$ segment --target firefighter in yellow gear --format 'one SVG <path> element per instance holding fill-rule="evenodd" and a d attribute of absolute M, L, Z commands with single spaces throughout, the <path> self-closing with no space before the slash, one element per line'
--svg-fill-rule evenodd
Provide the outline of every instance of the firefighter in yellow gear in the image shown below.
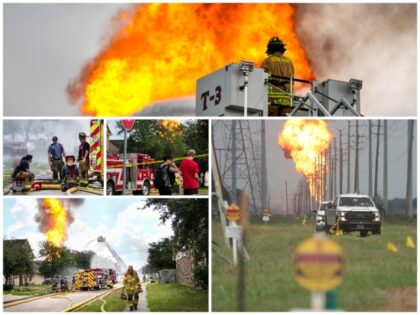
<path fill-rule="evenodd" d="M 283 92 L 276 93 L 285 95 L 279 95 L 279 100 L 270 101 L 269 116 L 283 116 L 284 114 L 278 105 L 286 106 L 290 107 L 288 94 L 291 90 L 290 79 L 294 77 L 294 66 L 290 59 L 283 55 L 286 50 L 285 45 L 279 37 L 272 37 L 267 45 L 267 49 L 266 53 L 268 56 L 263 62 L 261 66 L 265 71 L 271 74 L 269 82 L 270 83 L 278 88 Z M 287 100 L 287 105 L 285 104 L 283 99 Z"/>
<path fill-rule="evenodd" d="M 138 295 L 141 291 L 141 285 L 140 280 L 136 271 L 134 271 L 133 267 L 129 266 L 127 271 L 124 276 L 124 282 L 123 280 L 124 289 L 127 295 L 127 299 L 130 311 L 137 310 L 138 300 Z"/>

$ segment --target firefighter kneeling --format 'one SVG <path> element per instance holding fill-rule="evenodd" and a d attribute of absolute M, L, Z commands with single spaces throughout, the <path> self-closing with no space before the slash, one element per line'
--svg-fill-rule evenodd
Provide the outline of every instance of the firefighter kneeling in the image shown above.
<path fill-rule="evenodd" d="M 124 280 L 123 285 L 124 283 L 124 290 L 126 293 L 127 300 L 130 310 L 130 311 L 137 310 L 138 300 L 138 294 L 143 291 L 142 290 L 140 280 L 136 271 L 134 271 L 132 266 L 129 266 L 127 272 L 125 273 Z"/>
<path fill-rule="evenodd" d="M 76 159 L 74 155 L 69 155 L 67 156 L 66 157 L 66 164 L 63 168 L 63 174 L 64 182 L 62 186 L 62 191 L 64 192 L 71 188 L 72 188 L 79 185 L 79 168 L 78 170 L 76 163 L 75 165 Z"/>

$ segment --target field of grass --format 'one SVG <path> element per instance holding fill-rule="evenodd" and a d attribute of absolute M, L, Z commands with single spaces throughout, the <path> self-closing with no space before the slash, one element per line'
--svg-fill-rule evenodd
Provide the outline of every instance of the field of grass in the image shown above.
<path fill-rule="evenodd" d="M 150 311 L 155 312 L 208 312 L 208 291 L 200 291 L 196 292 L 188 287 L 178 284 L 160 284 L 156 283 L 147 285 L 147 300 Z"/>
<path fill-rule="evenodd" d="M 4 289 L 3 294 L 10 294 L 20 296 L 30 296 L 34 295 L 50 293 L 51 291 L 51 285 L 33 285 L 35 286 L 30 285 L 32 286 L 28 286 L 20 287 L 16 286 L 13 290 L 5 290 Z"/>
<path fill-rule="evenodd" d="M 382 235 L 378 235 L 361 238 L 358 233 L 354 233 L 341 236 L 329 236 L 342 246 L 345 253 L 346 265 L 346 274 L 343 282 L 338 288 L 339 307 L 344 310 L 349 311 L 385 310 L 391 302 L 388 297 L 390 291 L 406 288 L 415 288 L 417 275 L 416 270 L 417 262 L 416 249 L 407 248 L 405 244 L 406 236 L 411 236 L 414 241 L 417 239 L 416 220 L 388 220 L 382 226 Z M 292 259 L 295 248 L 302 241 L 310 237 L 314 231 L 314 224 L 310 222 L 306 225 L 301 224 L 301 219 L 273 218 L 266 226 L 260 222 L 251 222 L 247 235 L 246 247 L 251 259 L 246 264 L 246 288 L 245 295 L 247 311 L 286 311 L 296 308 L 310 308 L 310 293 L 299 286 L 294 279 L 292 269 Z M 236 302 L 237 268 L 220 257 L 213 253 L 212 257 L 212 307 L 214 311 L 236 311 Z M 231 249 L 224 245 L 220 222 L 214 221 L 212 228 L 213 241 L 220 245 L 217 252 L 226 257 L 232 257 Z M 393 253 L 385 249 L 389 241 L 397 246 L 399 252 Z"/>
<path fill-rule="evenodd" d="M 123 311 L 125 307 L 127 302 L 120 297 L 122 288 L 115 291 L 102 299 L 105 301 L 104 308 L 106 312 L 119 312 Z M 101 312 L 101 307 L 104 303 L 104 302 L 100 300 L 97 300 L 78 310 L 78 312 Z"/>

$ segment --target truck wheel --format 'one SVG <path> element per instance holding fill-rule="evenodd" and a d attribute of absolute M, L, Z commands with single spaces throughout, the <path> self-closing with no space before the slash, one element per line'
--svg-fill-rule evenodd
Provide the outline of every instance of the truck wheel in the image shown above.
<path fill-rule="evenodd" d="M 115 192 L 115 187 L 113 183 L 114 182 L 109 181 L 108 183 L 107 181 L 107 187 L 106 191 L 107 195 L 113 195 L 117 194 Z"/>
<path fill-rule="evenodd" d="M 149 182 L 145 182 L 142 189 L 142 194 L 145 195 L 149 195 L 150 193 L 150 186 Z"/>
<path fill-rule="evenodd" d="M 378 227 L 373 230 L 372 229 L 372 234 L 379 235 L 381 234 L 381 226 Z"/>
<path fill-rule="evenodd" d="M 330 234 L 329 229 L 330 231 L 331 226 L 326 223 L 325 226 L 325 231 L 326 235 L 329 235 Z"/>
<path fill-rule="evenodd" d="M 360 237 L 366 237 L 368 235 L 368 231 L 360 231 Z"/>

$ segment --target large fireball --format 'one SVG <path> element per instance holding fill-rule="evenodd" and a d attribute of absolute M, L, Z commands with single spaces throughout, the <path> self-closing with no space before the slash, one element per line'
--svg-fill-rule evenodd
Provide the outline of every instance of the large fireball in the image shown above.
<path fill-rule="evenodd" d="M 322 156 L 328 148 L 331 140 L 333 136 L 325 121 L 319 120 L 308 120 L 292 119 L 287 121 L 278 139 L 278 143 L 283 150 L 286 158 L 291 159 L 295 162 L 297 172 L 302 173 L 307 179 L 310 190 L 311 196 L 318 200 L 320 197 L 315 186 L 317 186 L 321 180 L 317 173 L 320 168 L 320 163 L 322 168 L 326 167 L 325 160 Z"/>
<path fill-rule="evenodd" d="M 247 60 L 253 61 L 259 66 L 265 57 L 266 44 L 272 36 L 279 36 L 288 45 L 286 54 L 294 63 L 296 77 L 311 80 L 314 76 L 294 28 L 294 8 L 288 4 L 224 4 L 220 3 L 204 4 L 199 3 L 183 4 L 154 3 L 134 6 L 132 11 L 119 12 L 115 19 L 116 27 L 114 33 L 108 35 L 109 41 L 101 51 L 81 69 L 80 75 L 68 84 L 68 95 L 72 102 L 81 105 L 82 112 L 87 115 L 114 116 L 130 115 L 157 101 L 170 98 L 195 94 L 195 85 L 197 79 L 214 71 L 227 64 Z"/>

